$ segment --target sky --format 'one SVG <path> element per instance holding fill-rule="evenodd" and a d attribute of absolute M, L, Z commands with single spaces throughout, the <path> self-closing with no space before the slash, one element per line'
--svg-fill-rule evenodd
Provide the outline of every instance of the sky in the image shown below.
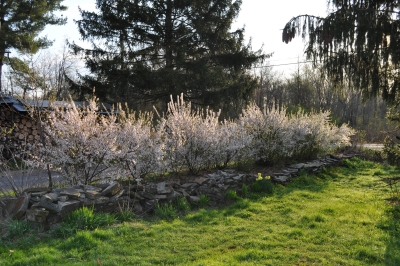
<path fill-rule="evenodd" d="M 264 53 L 274 53 L 268 62 L 273 66 L 274 70 L 288 74 L 294 72 L 297 68 L 297 62 L 303 60 L 303 52 L 305 44 L 301 38 L 297 36 L 291 43 L 287 44 L 283 43 L 281 37 L 281 30 L 289 20 L 293 17 L 304 14 L 325 16 L 327 12 L 327 0 L 264 0 L 242 0 L 241 10 L 237 19 L 232 26 L 232 30 L 245 26 L 245 37 L 247 42 L 251 36 L 253 50 L 258 50 L 263 46 Z M 45 30 L 42 35 L 47 35 L 48 38 L 55 41 L 54 45 L 49 49 L 52 53 L 56 53 L 61 50 L 66 38 L 70 41 L 74 41 L 79 44 L 86 45 L 80 41 L 80 36 L 78 32 L 77 27 L 73 20 L 79 20 L 80 16 L 78 6 L 84 10 L 95 11 L 95 0 L 64 0 L 63 4 L 69 7 L 67 11 L 63 12 L 63 16 L 68 18 L 68 23 L 63 26 L 48 26 Z M 286 64 L 296 63 L 291 65 Z"/>

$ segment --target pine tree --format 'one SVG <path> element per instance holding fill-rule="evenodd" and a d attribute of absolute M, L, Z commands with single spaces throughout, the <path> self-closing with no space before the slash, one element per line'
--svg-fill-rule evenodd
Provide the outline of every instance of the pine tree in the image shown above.
<path fill-rule="evenodd" d="M 297 35 L 301 35 L 304 39 L 308 40 L 305 51 L 308 59 L 312 59 L 315 63 L 322 62 L 324 73 L 334 81 L 337 85 L 350 84 L 362 90 L 367 98 L 381 94 L 386 100 L 394 100 L 396 95 L 400 88 L 400 73 L 399 69 L 400 57 L 400 14 L 399 1 L 395 0 L 332 0 L 327 3 L 331 11 L 326 17 L 318 17 L 307 15 L 301 15 L 293 18 L 285 25 L 282 35 L 283 42 L 288 43 Z"/>
<path fill-rule="evenodd" d="M 53 13 L 56 11 L 62 11 L 67 9 L 67 7 L 61 5 L 62 0 L 0 0 L 0 92 L 1 90 L 1 79 L 2 67 L 4 63 L 9 63 L 7 56 L 11 49 L 24 52 L 35 53 L 40 49 L 49 47 L 53 42 L 45 37 L 37 37 L 47 25 L 61 25 L 66 23 L 66 18 L 59 18 Z"/>
<path fill-rule="evenodd" d="M 75 53 L 83 55 L 87 66 L 92 74 L 81 76 L 82 83 L 74 87 L 81 97 L 92 92 L 94 86 L 98 97 L 109 102 L 126 101 L 130 103 L 147 102 L 167 102 L 171 95 L 185 94 L 185 98 L 199 104 L 217 106 L 223 99 L 226 105 L 232 105 L 248 100 L 258 81 L 247 72 L 254 63 L 263 60 L 266 56 L 260 51 L 253 52 L 250 44 L 244 46 L 244 28 L 231 32 L 230 28 L 240 9 L 241 1 L 221 0 L 97 0 L 96 5 L 98 12 L 80 11 L 82 18 L 77 23 L 82 39 L 91 42 L 93 49 L 84 49 L 75 44 L 70 44 Z"/>

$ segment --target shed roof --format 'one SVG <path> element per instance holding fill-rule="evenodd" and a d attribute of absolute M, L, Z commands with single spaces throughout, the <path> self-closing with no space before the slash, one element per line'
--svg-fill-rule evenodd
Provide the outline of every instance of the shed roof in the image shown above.
<path fill-rule="evenodd" d="M 66 107 L 70 106 L 70 102 L 66 101 L 59 101 L 39 100 L 29 99 L 27 100 L 17 99 L 12 96 L 1 93 L 0 96 L 0 105 L 7 105 L 11 107 L 17 111 L 21 113 L 27 113 L 31 107 L 38 109 L 45 110 L 50 108 L 52 103 L 53 104 L 60 107 Z M 106 103 L 100 103 L 99 106 L 98 113 L 102 114 L 117 113 L 113 109 L 111 105 Z M 79 108 L 83 108 L 89 105 L 89 102 L 78 101 L 74 101 L 74 104 Z"/>

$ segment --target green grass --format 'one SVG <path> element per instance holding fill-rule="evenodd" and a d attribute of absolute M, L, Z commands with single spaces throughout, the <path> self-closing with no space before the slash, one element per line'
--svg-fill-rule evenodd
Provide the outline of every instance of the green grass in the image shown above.
<path fill-rule="evenodd" d="M 180 218 L 173 218 L 153 220 L 135 220 L 106 228 L 101 226 L 91 231 L 81 230 L 65 238 L 38 237 L 33 233 L 15 238 L 11 240 L 3 239 L 0 245 L 0 265 L 208 265 L 394 265 L 400 265 L 400 208 L 387 203 L 387 199 L 392 197 L 390 189 L 381 179 L 400 174 L 399 169 L 355 159 L 346 161 L 343 168 L 330 168 L 315 176 L 304 174 L 286 186 L 275 185 L 273 193 L 250 193 L 246 199 L 239 198 L 230 206 L 217 209 L 209 209 L 201 208 Z"/>

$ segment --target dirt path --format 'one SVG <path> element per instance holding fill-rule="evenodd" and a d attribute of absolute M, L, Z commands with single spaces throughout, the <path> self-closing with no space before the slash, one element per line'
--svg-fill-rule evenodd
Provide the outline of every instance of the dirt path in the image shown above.
<path fill-rule="evenodd" d="M 0 171 L 0 191 L 7 191 L 11 189 L 13 185 L 23 189 L 35 186 L 48 186 L 48 174 L 46 170 L 42 169 L 26 169 L 28 170 Z M 59 173 L 53 171 L 52 174 L 53 183 L 59 183 L 64 180 Z"/>

